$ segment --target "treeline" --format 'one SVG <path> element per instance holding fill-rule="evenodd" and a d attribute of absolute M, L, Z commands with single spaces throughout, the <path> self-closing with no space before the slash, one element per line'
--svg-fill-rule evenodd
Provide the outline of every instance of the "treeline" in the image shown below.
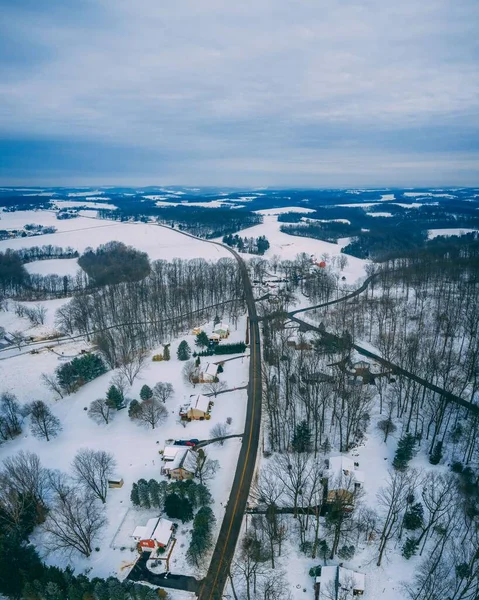
<path fill-rule="evenodd" d="M 239 342 L 237 343 L 233 343 L 227 344 L 221 343 L 200 352 L 193 352 L 193 357 L 202 356 L 222 355 L 227 354 L 231 354 L 244 353 L 246 349 L 246 344 L 243 342 Z"/>
<path fill-rule="evenodd" d="M 77 258 L 79 255 L 78 251 L 69 246 L 65 248 L 52 245 L 44 245 L 42 246 L 35 246 L 23 248 L 13 251 L 17 255 L 19 256 L 23 263 L 27 263 L 37 261 L 55 259 L 66 259 Z"/>
<path fill-rule="evenodd" d="M 57 312 L 57 323 L 61 330 L 69 334 L 82 334 L 95 342 L 108 364 L 113 367 L 128 362 L 145 350 L 169 341 L 201 320 L 209 320 L 219 313 L 235 321 L 244 310 L 242 280 L 235 260 L 224 258 L 212 264 L 202 259 L 164 261 L 160 260 L 152 263 L 150 274 L 141 281 L 108 285 L 94 290 L 88 294 L 79 294 Z"/>
<path fill-rule="evenodd" d="M 283 233 L 303 237 L 308 237 L 325 241 L 332 243 L 336 243 L 339 238 L 349 237 L 359 234 L 361 230 L 346 223 L 336 222 L 320 223 L 304 223 L 296 225 L 283 225 L 279 228 Z"/>
<path fill-rule="evenodd" d="M 117 210 L 99 209 L 98 216 L 102 218 L 123 221 L 133 220 L 144 221 L 152 217 L 159 223 L 167 225 L 203 238 L 212 238 L 234 233 L 262 222 L 262 217 L 255 213 L 239 209 L 235 210 L 219 208 L 214 209 L 188 206 L 159 207 L 152 201 L 123 201 Z"/>
<path fill-rule="evenodd" d="M 231 247 L 236 247 L 240 253 L 241 252 L 252 254 L 262 255 L 269 249 L 270 245 L 265 235 L 256 238 L 250 237 L 251 238 L 245 237 L 243 238 L 237 235 L 230 235 L 223 236 L 223 243 Z"/>

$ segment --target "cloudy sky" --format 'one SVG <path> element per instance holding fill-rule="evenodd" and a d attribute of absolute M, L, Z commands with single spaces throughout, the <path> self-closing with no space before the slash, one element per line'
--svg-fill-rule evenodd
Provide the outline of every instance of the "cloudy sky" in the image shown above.
<path fill-rule="evenodd" d="M 146 185 L 315 186 L 319 187 L 479 185 L 479 1 L 473 0 L 0 0 L 0 183 L 34 185 Z"/>

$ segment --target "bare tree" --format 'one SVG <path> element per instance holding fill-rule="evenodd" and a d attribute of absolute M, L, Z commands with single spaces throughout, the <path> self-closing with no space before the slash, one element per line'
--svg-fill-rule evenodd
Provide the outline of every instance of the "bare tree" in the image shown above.
<path fill-rule="evenodd" d="M 14 345 L 20 350 L 22 346 L 25 342 L 25 338 L 22 331 L 16 330 L 10 333 L 13 340 Z"/>
<path fill-rule="evenodd" d="M 117 371 L 111 380 L 110 385 L 114 385 L 119 391 L 124 399 L 127 393 L 130 387 L 128 380 L 124 373 L 120 371 Z"/>
<path fill-rule="evenodd" d="M 47 388 L 61 398 L 63 398 L 63 391 L 55 375 L 51 375 L 44 373 L 41 376 L 42 381 Z"/>
<path fill-rule="evenodd" d="M 205 383 L 204 389 L 215 397 L 220 393 L 226 390 L 227 386 L 226 382 L 217 380 L 219 381 L 213 381 L 206 384 Z"/>
<path fill-rule="evenodd" d="M 113 473 L 116 466 L 116 462 L 112 454 L 102 451 L 96 451 L 89 449 L 80 449 L 77 453 L 72 464 L 76 479 L 80 484 L 87 488 L 103 503 L 105 503 L 108 489 L 108 479 Z"/>
<path fill-rule="evenodd" d="M 35 437 L 49 441 L 51 437 L 56 437 L 62 429 L 59 418 L 55 417 L 49 408 L 42 400 L 31 402 L 30 408 L 31 432 Z"/>
<path fill-rule="evenodd" d="M 6 440 L 8 439 L 12 439 L 21 433 L 22 429 L 21 426 L 23 418 L 21 407 L 14 395 L 8 392 L 4 392 L 0 397 L 0 439 Z"/>
<path fill-rule="evenodd" d="M 105 527 L 107 523 L 104 509 L 90 490 L 81 491 L 77 489 L 71 489 L 65 494 L 57 495 L 43 528 L 47 535 L 47 544 L 50 549 L 76 551 L 87 557 L 91 556 L 94 541 L 101 529 Z"/>
<path fill-rule="evenodd" d="M 183 374 L 183 377 L 186 383 L 192 384 L 194 387 L 198 377 L 198 369 L 195 364 L 195 360 L 187 360 L 184 365 L 182 370 Z"/>
<path fill-rule="evenodd" d="M 42 467 L 39 456 L 29 451 L 26 452 L 22 450 L 18 454 L 6 458 L 3 462 L 3 474 L 15 489 L 26 496 L 30 496 L 37 502 L 44 504 L 47 487 L 47 471 Z"/>
<path fill-rule="evenodd" d="M 410 468 L 408 471 L 389 471 L 386 485 L 380 489 L 377 495 L 379 505 L 383 511 L 382 528 L 380 536 L 377 565 L 380 566 L 385 551 L 388 543 L 400 530 L 403 515 L 407 506 L 407 499 L 414 491 L 417 485 L 418 477 L 418 472 Z"/>
<path fill-rule="evenodd" d="M 174 392 L 174 389 L 171 383 L 167 382 L 159 382 L 154 385 L 153 390 L 153 397 L 159 400 L 164 403 L 171 398 Z"/>
<path fill-rule="evenodd" d="M 120 354 L 119 365 L 119 372 L 125 376 L 130 386 L 131 386 L 136 378 L 146 365 L 146 361 L 148 356 L 148 351 L 143 348 L 130 348 L 129 350 L 125 348 Z"/>
<path fill-rule="evenodd" d="M 143 401 L 139 404 L 138 414 L 134 417 L 139 421 L 150 426 L 154 429 L 159 424 L 163 423 L 166 419 L 168 415 L 168 412 L 164 404 L 155 398 L 151 398 Z"/>
<path fill-rule="evenodd" d="M 198 458 L 197 473 L 196 473 L 199 478 L 201 484 L 202 484 L 213 479 L 217 472 L 220 467 L 219 461 L 214 459 L 208 458 L 203 449 L 198 449 Z"/>
<path fill-rule="evenodd" d="M 88 414 L 93 420 L 99 424 L 104 423 L 108 424 L 114 417 L 117 412 L 117 409 L 112 408 L 106 397 L 104 398 L 100 398 L 92 402 L 89 407 Z"/>
<path fill-rule="evenodd" d="M 220 438 L 217 443 L 223 447 L 225 439 L 221 439 L 228 435 L 230 429 L 228 423 L 217 423 L 211 428 L 210 433 L 210 439 L 215 439 Z"/>

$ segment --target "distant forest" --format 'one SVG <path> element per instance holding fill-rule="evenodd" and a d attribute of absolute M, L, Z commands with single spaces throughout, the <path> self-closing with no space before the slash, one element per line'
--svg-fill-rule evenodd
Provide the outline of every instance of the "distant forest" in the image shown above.
<path fill-rule="evenodd" d="M 341 238 L 350 238 L 349 244 L 344 247 L 342 252 L 361 258 L 382 261 L 395 256 L 402 256 L 411 249 L 427 247 L 430 243 L 427 236 L 429 229 L 453 228 L 458 229 L 479 229 L 479 201 L 475 200 L 449 200 L 440 204 L 424 204 L 418 207 L 407 207 L 389 202 L 383 202 L 365 208 L 345 206 L 321 207 L 305 216 L 297 213 L 286 213 L 278 216 L 278 220 L 283 223 L 280 230 L 290 235 L 309 237 L 335 243 Z M 388 213 L 392 216 L 380 216 L 382 213 Z M 371 216 L 376 212 L 379 216 Z"/>

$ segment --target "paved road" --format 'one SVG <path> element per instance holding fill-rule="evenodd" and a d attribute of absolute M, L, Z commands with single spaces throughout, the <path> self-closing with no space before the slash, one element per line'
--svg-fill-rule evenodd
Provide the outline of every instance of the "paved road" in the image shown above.
<path fill-rule="evenodd" d="M 465 408 L 474 414 L 479 414 L 479 405 L 471 403 L 456 395 L 433 384 L 413 373 L 389 361 L 365 348 L 357 344 L 352 344 L 352 348 L 362 355 L 372 359 L 388 368 L 395 373 L 402 375 L 416 382 L 446 399 L 446 401 L 452 402 Z M 290 316 L 291 320 L 296 322 L 306 328 L 324 334 L 324 331 L 318 327 L 295 316 Z M 338 337 L 328 332 L 327 335 L 338 339 Z"/>
<path fill-rule="evenodd" d="M 222 598 L 224 589 L 240 532 L 255 466 L 260 434 L 262 394 L 260 337 L 258 321 L 252 288 L 247 268 L 242 258 L 234 251 L 229 249 L 238 262 L 243 280 L 246 303 L 248 308 L 250 328 L 250 367 L 248 391 L 248 403 L 245 424 L 245 431 L 234 480 L 223 521 L 207 575 L 203 581 L 198 596 L 199 600 L 218 600 Z"/>

